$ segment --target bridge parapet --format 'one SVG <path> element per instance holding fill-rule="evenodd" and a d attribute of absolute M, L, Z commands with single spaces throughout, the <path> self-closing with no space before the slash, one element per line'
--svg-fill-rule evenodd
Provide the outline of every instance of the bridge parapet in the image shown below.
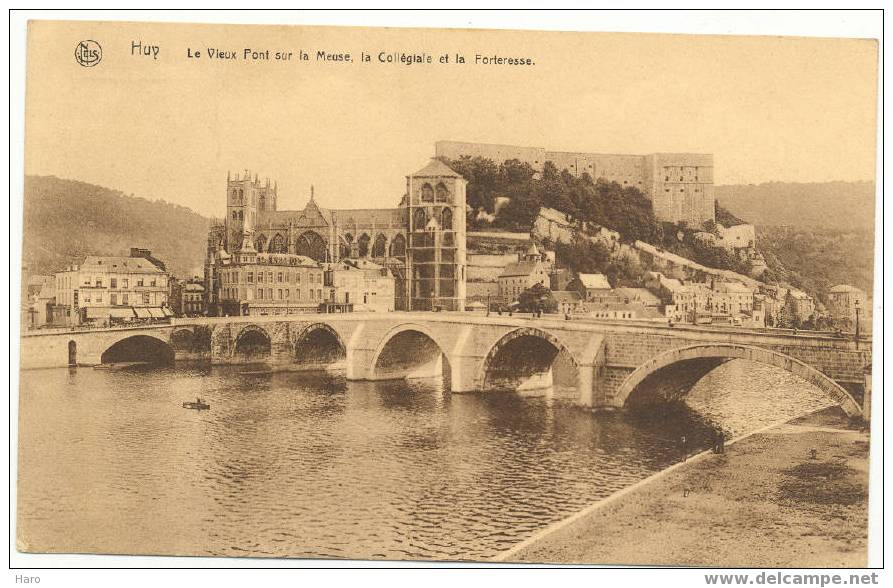
<path fill-rule="evenodd" d="M 635 370 L 668 351 L 699 345 L 717 345 L 764 349 L 798 361 L 851 390 L 864 383 L 864 368 L 871 363 L 871 341 L 863 340 L 857 348 L 855 342 L 824 334 L 763 329 L 720 328 L 685 325 L 673 326 L 635 321 L 564 320 L 551 317 L 537 318 L 480 315 L 467 313 L 390 313 L 311 314 L 288 316 L 173 319 L 169 325 L 144 325 L 136 327 L 27 333 L 22 338 L 22 368 L 67 366 L 71 342 L 77 349 L 77 363 L 99 363 L 104 350 L 124 338 L 137 335 L 151 336 L 173 346 L 178 356 L 208 357 L 215 363 L 232 363 L 239 338 L 250 330 L 262 333 L 269 341 L 268 361 L 275 364 L 294 362 L 299 339 L 317 324 L 335 334 L 345 353 L 348 379 L 374 379 L 394 374 L 376 372 L 376 365 L 388 343 L 401 333 L 413 331 L 434 342 L 449 363 L 453 392 L 464 392 L 486 388 L 488 361 L 516 336 L 523 335 L 546 342 L 570 356 L 578 372 L 579 401 L 588 406 L 615 406 L 618 391 Z M 178 340 L 187 341 L 186 331 L 192 331 L 194 348 L 187 352 Z"/>

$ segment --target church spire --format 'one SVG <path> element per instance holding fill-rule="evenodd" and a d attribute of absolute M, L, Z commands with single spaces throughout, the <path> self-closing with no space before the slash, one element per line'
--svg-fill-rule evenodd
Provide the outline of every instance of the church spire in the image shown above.
<path fill-rule="evenodd" d="M 313 202 L 314 200 L 314 186 L 315 185 L 311 184 L 310 189 L 310 201 Z"/>

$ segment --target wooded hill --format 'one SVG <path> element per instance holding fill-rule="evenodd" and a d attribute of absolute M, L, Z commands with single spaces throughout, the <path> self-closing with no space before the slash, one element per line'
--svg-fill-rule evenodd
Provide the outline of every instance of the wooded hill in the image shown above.
<path fill-rule="evenodd" d="M 26 176 L 24 186 L 24 227 L 23 260 L 32 273 L 52 274 L 69 264 L 82 261 L 85 255 L 128 255 L 131 247 L 149 248 L 156 257 L 165 262 L 170 272 L 183 278 L 201 274 L 210 220 L 185 207 L 162 201 L 153 201 L 87 183 L 50 176 Z"/>

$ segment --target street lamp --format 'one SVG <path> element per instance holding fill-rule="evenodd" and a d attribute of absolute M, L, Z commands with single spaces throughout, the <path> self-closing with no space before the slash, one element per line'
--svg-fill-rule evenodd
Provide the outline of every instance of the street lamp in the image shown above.
<path fill-rule="evenodd" d="M 860 326 L 860 303 L 857 298 L 854 303 L 855 311 L 855 344 L 857 351 L 859 348 Z"/>

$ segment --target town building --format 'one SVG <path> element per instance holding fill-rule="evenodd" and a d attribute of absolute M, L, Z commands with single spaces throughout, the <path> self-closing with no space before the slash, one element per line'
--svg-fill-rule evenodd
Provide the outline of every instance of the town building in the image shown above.
<path fill-rule="evenodd" d="M 694 282 L 668 278 L 659 272 L 647 272 L 646 286 L 665 304 L 664 314 L 676 322 L 699 324 L 719 324 L 761 326 L 765 326 L 765 303 L 761 301 L 760 307 L 756 309 L 755 300 L 756 290 L 751 284 L 732 281 L 722 281 L 714 279 L 709 282 Z"/>
<path fill-rule="evenodd" d="M 517 299 L 521 292 L 538 284 L 548 287 L 549 277 L 542 262 L 538 260 L 525 260 L 511 263 L 503 270 L 498 279 L 498 290 L 500 302 L 509 303 Z"/>
<path fill-rule="evenodd" d="M 395 308 L 403 310 L 463 310 L 466 297 L 466 180 L 439 160 L 432 159 L 424 168 L 406 177 L 406 192 L 397 207 L 386 209 L 331 209 L 320 207 L 316 202 L 312 187 L 309 201 L 303 210 L 278 210 L 278 184 L 259 181 L 256 174 L 228 174 L 226 195 L 227 211 L 225 222 L 213 225 L 209 233 L 205 266 L 205 281 L 210 314 L 222 312 L 222 292 L 227 287 L 218 276 L 218 269 L 227 264 L 238 264 L 238 252 L 244 249 L 259 256 L 276 254 L 302 257 L 319 264 L 337 263 L 343 259 L 366 259 L 389 269 L 395 280 Z M 306 302 L 321 302 L 307 297 Z M 305 285 L 303 295 L 310 294 Z"/>
<path fill-rule="evenodd" d="M 585 303 L 593 303 L 602 304 L 616 301 L 616 298 L 606 277 L 602 274 L 595 274 L 579 273 L 575 279 L 570 282 L 568 289 L 575 290 L 580 293 Z"/>
<path fill-rule="evenodd" d="M 521 292 L 539 283 L 549 289 L 550 281 L 549 273 L 552 266 L 549 258 L 541 253 L 534 243 L 531 243 L 526 253 L 517 261 L 511 263 L 505 267 L 498 277 L 498 293 L 500 302 L 509 303 L 517 299 Z"/>
<path fill-rule="evenodd" d="M 160 261 L 153 257 L 148 250 L 132 248 L 130 257 L 89 255 L 79 264 L 70 266 L 55 274 L 55 304 L 53 322 L 69 324 L 79 324 L 89 322 L 109 323 L 137 319 L 163 319 L 173 315 L 168 306 L 168 275 Z"/>
<path fill-rule="evenodd" d="M 55 277 L 50 275 L 32 275 L 27 278 L 26 286 L 23 290 L 23 306 L 24 310 L 22 326 L 26 329 L 34 329 L 53 323 L 53 309 L 55 301 Z"/>
<path fill-rule="evenodd" d="M 663 305 L 660 297 L 651 292 L 646 288 L 621 287 L 614 289 L 614 293 L 619 302 L 628 303 L 634 303 L 641 304 L 648 308 L 659 308 Z"/>
<path fill-rule="evenodd" d="M 217 286 L 217 310 L 220 315 L 228 316 L 251 315 L 285 315 L 318 312 L 321 303 L 327 298 L 322 265 L 307 256 L 287 253 L 257 253 L 249 239 L 247 239 L 234 255 L 230 255 L 224 250 L 218 251 L 215 271 Z"/>
<path fill-rule="evenodd" d="M 868 311 L 870 311 L 865 292 L 853 286 L 840 284 L 832 287 L 828 293 L 828 311 L 835 327 L 845 330 L 854 330 L 856 322 L 858 309 L 860 322 L 860 326 L 863 330 L 870 321 L 866 321 Z"/>
<path fill-rule="evenodd" d="M 657 309 L 652 307 L 650 308 L 640 303 L 624 302 L 609 302 L 607 303 L 599 303 L 587 305 L 588 316 L 599 319 L 618 320 L 644 320 L 663 323 L 667 323 L 667 317 Z"/>
<path fill-rule="evenodd" d="M 585 308 L 581 294 L 577 291 L 573 290 L 557 290 L 552 292 L 553 297 L 558 305 L 558 312 L 565 315 L 573 315 L 585 312 Z"/>
<path fill-rule="evenodd" d="M 788 289 L 784 305 L 784 318 L 783 323 L 790 323 L 778 325 L 784 327 L 792 326 L 796 327 L 811 317 L 816 309 L 815 300 L 803 291 L 795 289 Z"/>
<path fill-rule="evenodd" d="M 694 228 L 715 217 L 715 204 L 713 179 L 714 165 L 712 154 L 683 153 L 654 153 L 646 155 L 627 155 L 575 152 L 548 151 L 544 148 L 449 141 L 439 141 L 435 143 L 436 156 L 456 160 L 464 156 L 485 158 L 500 163 L 514 158 L 526 163 L 539 172 L 549 160 L 560 170 L 567 170 L 575 176 L 587 174 L 594 179 L 603 178 L 617 183 L 624 187 L 636 187 L 651 200 L 655 217 L 660 221 L 677 223 L 683 221 Z"/>
<path fill-rule="evenodd" d="M 324 282 L 329 288 L 328 302 L 349 306 L 354 311 L 390 312 L 394 310 L 395 279 L 388 268 L 365 259 L 344 259 L 339 262 L 330 265 L 324 275 Z"/>
<path fill-rule="evenodd" d="M 169 298 L 171 310 L 178 316 L 203 316 L 205 313 L 205 295 L 203 281 L 200 277 L 194 277 L 184 281 L 178 280 L 174 277 L 170 277 L 170 296 Z"/>

